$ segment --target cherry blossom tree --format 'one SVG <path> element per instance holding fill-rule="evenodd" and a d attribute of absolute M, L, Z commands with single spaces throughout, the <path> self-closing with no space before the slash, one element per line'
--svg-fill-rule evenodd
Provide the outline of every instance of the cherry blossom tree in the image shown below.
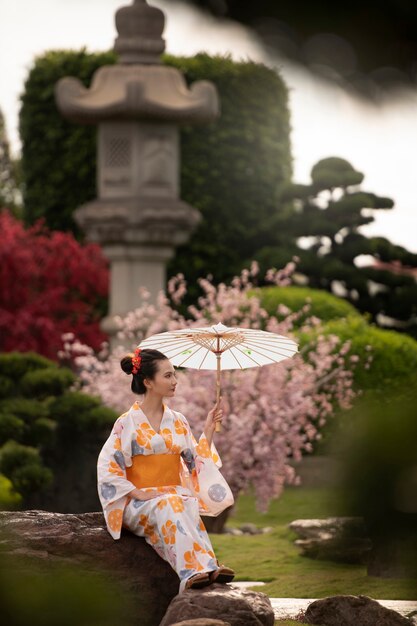
<path fill-rule="evenodd" d="M 265 511 L 271 499 L 280 496 L 285 484 L 297 483 L 297 476 L 290 461 L 300 459 L 304 453 L 311 452 L 314 441 L 320 438 L 320 429 L 334 413 L 336 407 L 349 408 L 355 395 L 352 387 L 355 356 L 349 354 L 350 343 L 341 343 L 338 337 L 320 335 L 320 321 L 310 316 L 299 330 L 301 334 L 314 329 L 315 340 L 293 357 L 278 364 L 238 371 L 222 372 L 222 404 L 225 416 L 221 433 L 216 437 L 216 444 L 222 458 L 224 474 L 236 496 L 250 487 L 254 488 L 259 509 Z M 161 294 L 156 304 L 151 304 L 144 291 L 145 303 L 119 321 L 122 339 L 134 346 L 146 337 L 159 332 L 187 327 L 204 326 L 221 322 L 227 325 L 256 328 L 294 337 L 296 321 L 306 316 L 308 304 L 299 312 L 292 312 L 280 305 L 275 315 L 269 315 L 261 306 L 256 290 L 258 267 L 254 262 L 252 267 L 233 279 L 231 285 L 220 284 L 216 287 L 209 278 L 199 281 L 204 294 L 188 311 L 190 318 L 186 319 L 176 310 L 188 288 L 181 274 L 169 282 L 167 295 Z M 120 370 L 120 358 L 127 350 L 123 346 L 112 351 L 105 344 L 99 355 L 68 334 L 60 358 L 64 360 L 73 358 L 78 369 L 82 386 L 87 393 L 101 396 L 104 402 L 122 412 L 126 411 L 134 399 L 130 391 L 130 382 Z M 215 372 L 188 369 L 178 371 L 178 384 L 175 398 L 170 401 L 172 408 L 180 411 L 187 417 L 195 434 L 201 432 L 205 418 L 215 399 Z M 295 266 L 292 262 L 281 271 L 269 270 L 265 279 L 279 286 L 288 284 Z"/>

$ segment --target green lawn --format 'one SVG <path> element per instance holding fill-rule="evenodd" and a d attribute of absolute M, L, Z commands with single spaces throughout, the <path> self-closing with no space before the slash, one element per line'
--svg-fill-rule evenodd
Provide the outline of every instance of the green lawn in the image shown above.
<path fill-rule="evenodd" d="M 344 514 L 343 501 L 334 491 L 327 489 L 286 488 L 282 497 L 272 502 L 267 514 L 261 514 L 256 510 L 253 496 L 240 496 L 233 516 L 228 522 L 228 526 L 236 526 L 249 521 L 260 527 L 269 526 L 274 527 L 270 534 L 249 536 L 211 535 L 214 548 L 220 561 L 234 568 L 237 573 L 236 580 L 263 581 L 267 583 L 262 589 L 254 587 L 272 597 L 318 598 L 338 594 L 366 595 L 382 599 L 417 600 L 417 580 L 385 579 L 366 576 L 366 567 L 310 559 L 300 556 L 299 551 L 294 544 L 295 535 L 287 527 L 288 523 L 298 518 L 310 518 Z M 9 481 L 0 475 L 0 508 L 7 509 L 19 508 L 19 499 L 11 493 Z M 279 624 L 296 624 L 296 622 L 286 621 Z"/>
<path fill-rule="evenodd" d="M 353 565 L 322 561 L 301 557 L 294 543 L 295 535 L 286 527 L 289 522 L 298 518 L 319 517 L 344 514 L 343 503 L 335 493 L 327 489 L 288 488 L 281 498 L 271 503 L 268 513 L 263 515 L 256 511 L 253 496 L 243 496 L 239 499 L 234 516 L 228 522 L 228 526 L 237 526 L 245 522 L 251 522 L 261 527 L 270 526 L 275 529 L 269 534 L 249 536 L 211 535 L 216 554 L 220 561 L 235 569 L 237 573 L 236 580 L 263 581 L 267 583 L 262 589 L 258 587 L 253 589 L 264 592 L 271 597 L 319 598 L 338 594 L 367 595 L 374 598 L 381 599 L 417 600 L 417 580 L 385 579 L 367 576 L 365 566 Z"/>

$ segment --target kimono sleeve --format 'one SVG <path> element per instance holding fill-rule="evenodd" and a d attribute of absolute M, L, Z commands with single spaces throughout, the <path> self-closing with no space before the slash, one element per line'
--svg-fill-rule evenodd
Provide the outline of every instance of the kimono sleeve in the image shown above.
<path fill-rule="evenodd" d="M 109 437 L 105 443 L 99 455 L 97 468 L 98 486 L 98 494 L 103 510 L 108 531 L 114 539 L 119 539 L 121 533 L 123 514 L 127 501 L 126 495 L 136 487 L 126 477 L 126 461 L 129 465 L 129 460 L 122 451 L 121 440 L 121 431 L 123 426 L 119 418 L 116 422 Z"/>
<path fill-rule="evenodd" d="M 186 447 L 181 453 L 185 471 L 185 482 L 187 486 L 198 500 L 201 514 L 209 516 L 217 516 L 225 509 L 234 504 L 234 499 L 230 488 L 220 471 L 221 460 L 213 443 L 210 448 L 204 432 L 197 443 L 184 416 L 180 415 L 179 418 L 183 424 L 186 443 Z"/>

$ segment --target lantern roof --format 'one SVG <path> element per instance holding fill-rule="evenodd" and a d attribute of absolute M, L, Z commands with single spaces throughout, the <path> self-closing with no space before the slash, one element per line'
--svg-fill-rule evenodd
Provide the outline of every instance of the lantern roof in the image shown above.
<path fill-rule="evenodd" d="M 58 81 L 55 90 L 56 101 L 60 112 L 71 121 L 82 123 L 95 123 L 105 120 L 129 120 L 133 119 L 177 123 L 200 123 L 213 121 L 219 114 L 219 103 L 216 87 L 209 81 L 198 81 L 188 87 L 182 73 L 178 69 L 161 64 L 160 56 L 165 48 L 165 42 L 162 37 L 165 21 L 164 13 L 159 9 L 148 5 L 146 0 L 134 0 L 133 5 L 121 7 L 116 13 L 115 19 L 118 36 L 115 41 L 114 49 L 119 55 L 118 64 L 100 67 L 94 74 L 91 85 L 88 89 L 75 77 L 66 77 Z"/>

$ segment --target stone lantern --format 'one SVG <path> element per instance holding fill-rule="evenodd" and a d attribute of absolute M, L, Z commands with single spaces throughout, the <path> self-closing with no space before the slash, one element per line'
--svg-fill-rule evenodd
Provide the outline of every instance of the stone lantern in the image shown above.
<path fill-rule="evenodd" d="M 89 240 L 100 243 L 111 265 L 109 317 L 104 320 L 102 328 L 112 336 L 118 330 L 113 317 L 124 314 L 141 304 L 139 287 L 147 287 L 154 301 L 158 292 L 165 287 L 167 261 L 174 255 L 175 247 L 186 242 L 201 217 L 197 210 L 180 199 L 179 179 L 180 161 L 179 124 L 210 123 L 220 114 L 216 87 L 208 81 L 199 81 L 188 87 L 180 71 L 162 64 L 160 57 L 166 46 L 162 36 L 165 19 L 163 12 L 147 4 L 146 0 L 135 0 L 133 4 L 119 9 L 115 17 L 118 34 L 114 47 L 119 57 L 118 64 L 102 67 L 95 72 L 90 88 L 85 88 L 79 80 L 71 77 L 62 78 L 56 85 L 56 101 L 61 114 L 77 124 L 98 124 L 98 139 L 97 180 L 98 198 L 78 208 L 74 216 Z"/>

